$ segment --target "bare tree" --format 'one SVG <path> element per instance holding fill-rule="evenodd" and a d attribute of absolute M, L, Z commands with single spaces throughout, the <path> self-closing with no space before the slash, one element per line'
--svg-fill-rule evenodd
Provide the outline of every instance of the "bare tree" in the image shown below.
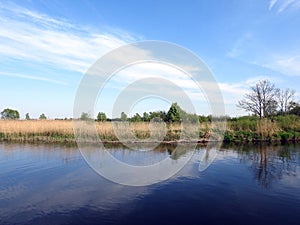
<path fill-rule="evenodd" d="M 278 95 L 277 96 L 279 106 L 279 110 L 284 116 L 289 110 L 293 102 L 295 93 L 295 90 L 294 90 L 287 88 L 288 89 L 278 91 Z"/>
<path fill-rule="evenodd" d="M 250 87 L 251 91 L 251 92 L 245 95 L 243 100 L 239 101 L 237 106 L 247 111 L 249 111 L 260 117 L 260 118 L 265 117 L 271 114 L 273 114 L 277 107 L 276 94 L 278 91 L 274 84 L 267 80 L 261 80 L 254 86 Z"/>

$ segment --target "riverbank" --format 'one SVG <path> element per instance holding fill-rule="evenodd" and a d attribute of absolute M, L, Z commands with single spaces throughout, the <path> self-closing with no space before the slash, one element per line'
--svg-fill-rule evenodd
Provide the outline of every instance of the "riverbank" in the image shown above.
<path fill-rule="evenodd" d="M 70 120 L 0 120 L 0 141 L 35 142 L 48 142 L 75 143 L 75 139 L 73 129 L 73 122 Z M 287 126 L 287 121 L 282 121 L 281 122 L 264 119 L 266 120 L 254 121 L 228 121 L 226 131 L 224 135 L 224 142 L 300 142 L 300 129 L 299 120 L 291 122 L 289 126 Z M 211 128 L 209 122 L 204 122 L 199 124 L 199 130 L 195 131 L 189 128 L 188 134 L 184 133 L 185 137 L 190 137 L 192 138 L 182 139 L 181 125 L 177 123 L 173 124 L 166 124 L 166 132 L 162 141 L 165 143 L 192 142 L 205 143 L 215 139 L 210 139 L 211 135 Z M 136 138 L 133 140 L 128 138 L 128 142 L 151 142 L 150 136 L 149 123 L 145 122 L 135 122 L 130 124 L 130 129 Z M 113 126 L 111 122 L 96 122 L 95 124 L 100 139 L 106 143 L 117 143 L 120 141 L 115 134 Z M 153 129 L 158 134 L 162 134 L 161 125 Z"/>

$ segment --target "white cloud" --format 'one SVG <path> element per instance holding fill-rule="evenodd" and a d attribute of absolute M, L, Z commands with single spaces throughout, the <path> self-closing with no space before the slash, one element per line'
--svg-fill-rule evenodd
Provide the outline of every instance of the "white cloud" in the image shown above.
<path fill-rule="evenodd" d="M 278 13 L 280 13 L 287 9 L 288 7 L 292 6 L 295 1 L 296 0 L 284 0 L 286 1 L 282 1 L 280 7 L 279 5 Z"/>
<path fill-rule="evenodd" d="M 298 0 L 271 0 L 269 3 L 269 11 L 274 10 L 278 13 L 281 13 L 287 10 L 296 10 L 300 9 L 300 1 Z"/>
<path fill-rule="evenodd" d="M 228 51 L 227 56 L 233 58 L 237 58 L 247 63 L 253 64 L 258 66 L 267 68 L 281 73 L 285 75 L 292 76 L 300 76 L 300 55 L 297 55 L 284 52 L 280 52 L 275 55 L 274 53 L 270 54 L 266 53 L 265 55 L 261 56 L 253 56 L 251 60 L 247 59 L 245 54 L 249 48 L 249 41 L 251 41 L 252 37 L 251 33 L 247 33 L 237 40 L 234 45 L 230 51 Z"/>
<path fill-rule="evenodd" d="M 199 114 L 210 114 L 209 102 L 206 95 L 209 94 L 212 102 L 219 104 L 223 100 L 216 97 L 216 87 L 213 82 L 201 81 L 201 85 L 199 88 L 193 79 L 184 73 L 176 68 L 166 64 L 156 63 L 148 63 L 136 64 L 126 68 L 113 76 L 111 80 L 106 84 L 105 89 L 99 99 L 107 99 L 106 93 L 111 97 L 110 102 L 115 102 L 114 98 L 117 98 L 127 86 L 141 79 L 150 78 L 162 78 L 172 82 L 184 91 L 193 103 L 196 109 Z M 242 110 L 238 111 L 236 105 L 239 100 L 243 99 L 245 93 L 249 92 L 251 86 L 255 85 L 260 80 L 267 79 L 274 83 L 279 83 L 280 81 L 273 77 L 269 76 L 264 76 L 256 76 L 236 83 L 218 82 L 217 84 L 223 96 L 226 112 L 228 114 L 232 116 L 243 115 L 246 113 Z M 161 83 L 157 83 L 153 86 L 157 88 L 157 94 L 159 94 L 166 91 L 173 96 L 179 98 L 182 93 L 172 89 L 163 88 L 163 79 Z M 146 83 L 144 88 L 142 85 L 134 88 L 129 91 L 141 92 L 141 94 L 145 91 L 146 87 L 152 87 Z M 203 91 L 205 87 L 208 92 Z"/>
<path fill-rule="evenodd" d="M 70 71 L 85 72 L 95 60 L 109 51 L 117 47 L 132 41 L 137 39 L 126 32 L 119 30 L 108 35 L 107 31 L 100 32 L 87 27 L 76 25 L 62 19 L 57 19 L 13 5 L 6 4 L 6 5 L 0 3 L 0 57 L 4 59 L 17 59 L 50 65 L 54 65 L 58 69 L 66 69 Z M 192 100 L 205 102 L 206 100 L 202 92 L 193 80 L 181 71 L 167 65 L 151 63 L 146 63 L 129 68 L 120 72 L 121 76 L 116 76 L 110 86 L 118 84 L 127 85 L 135 80 L 147 77 L 161 77 L 173 82 L 180 87 L 185 90 Z M 238 83 L 218 83 L 220 89 L 224 97 L 225 104 L 236 104 L 242 97 L 249 87 L 263 77 L 258 77 Z M 66 83 L 61 81 L 52 79 L 41 75 L 25 74 L 14 72 L 1 71 L 0 76 L 10 76 L 59 84 L 66 85 Z M 236 41 L 233 47 L 227 54 L 230 57 L 238 57 L 244 53 L 245 47 L 252 37 L 252 33 L 247 33 Z M 282 68 L 293 68 L 294 71 L 299 71 L 297 64 L 299 57 L 292 60 L 278 60 L 276 65 Z M 133 49 L 133 54 L 118 57 L 120 62 L 126 57 L 143 58 L 143 55 L 150 53 Z M 203 86 L 211 88 L 213 87 L 211 83 L 202 82 Z M 275 0 L 269 8 L 272 9 L 278 4 Z M 192 72 L 193 68 L 188 68 L 184 65 L 179 66 Z"/>
<path fill-rule="evenodd" d="M 232 48 L 228 51 L 226 55 L 229 57 L 234 58 L 236 58 L 243 54 L 246 49 L 247 46 L 251 40 L 253 36 L 252 33 L 248 33 L 250 32 L 246 33 L 236 40 Z"/>
<path fill-rule="evenodd" d="M 300 55 L 299 55 L 297 56 L 296 56 L 280 58 L 276 60 L 272 63 L 268 65 L 267 66 L 284 74 L 294 76 L 300 76 Z"/>
<path fill-rule="evenodd" d="M 268 80 L 273 83 L 278 83 L 282 81 L 278 78 L 276 78 L 272 76 L 262 75 L 258 75 L 260 76 L 254 76 L 256 77 L 249 78 L 243 82 L 245 86 L 250 87 L 250 86 L 254 86 L 258 81 L 263 80 Z"/>
<path fill-rule="evenodd" d="M 256 65 L 264 67 L 280 73 L 287 76 L 300 76 L 300 55 L 290 55 L 286 54 L 284 57 L 284 54 L 281 54 L 281 56 L 277 56 L 267 57 L 270 59 L 259 63 L 255 63 Z"/>
<path fill-rule="evenodd" d="M 225 104 L 237 104 L 239 100 L 241 100 L 246 93 L 250 91 L 250 87 L 255 85 L 259 80 L 268 80 L 273 83 L 277 83 L 280 81 L 275 78 L 270 76 L 256 76 L 251 78 L 250 78 L 240 82 L 232 83 L 218 83 L 224 98 Z"/>
<path fill-rule="evenodd" d="M 273 10 L 272 9 L 276 3 L 278 1 L 276 0 L 271 0 L 269 4 L 269 10 Z"/>
<path fill-rule="evenodd" d="M 26 60 L 47 63 L 63 69 L 79 72 L 85 72 L 93 62 L 108 51 L 124 44 L 129 40 L 135 40 L 126 33 L 122 36 L 120 30 L 117 35 L 107 34 L 105 31 L 101 32 L 96 32 L 89 28 L 69 23 L 67 21 L 55 19 L 48 16 L 27 10 L 14 5 L 8 5 L 0 4 L 0 55 L 9 58 Z"/>
<path fill-rule="evenodd" d="M 6 72 L 0 72 L 0 76 L 16 77 L 19 78 L 34 80 L 43 81 L 45 82 L 58 84 L 63 85 L 69 85 L 65 82 L 64 82 L 56 80 L 43 77 L 30 75 L 14 73 Z"/>
<path fill-rule="evenodd" d="M 107 83 L 105 87 L 114 91 L 116 97 L 130 84 L 141 79 L 150 78 L 162 78 L 172 82 L 183 90 L 196 105 L 204 105 L 201 103 L 208 104 L 207 95 L 208 94 L 212 96 L 213 101 L 220 103 L 221 99 L 214 98 L 216 91 L 214 82 L 200 81 L 201 85 L 200 87 L 187 75 L 178 69 L 165 64 L 153 63 L 144 63 L 142 64 L 137 64 L 126 68 L 113 76 L 111 80 Z M 266 79 L 270 80 L 272 82 L 277 82 L 274 77 L 264 76 L 257 76 L 250 79 L 246 79 L 245 81 L 234 83 L 218 82 L 217 84 L 223 96 L 225 105 L 228 109 L 227 111 L 231 113 L 235 111 L 235 105 L 243 98 L 244 94 L 249 91 L 249 87 L 255 85 L 259 80 Z M 175 95 L 180 95 L 183 93 L 173 92 L 171 93 Z M 141 86 L 141 93 L 144 89 Z M 205 88 L 209 93 L 205 93 Z M 107 94 L 112 92 L 103 92 Z M 105 96 L 101 96 L 101 98 L 105 98 Z M 156 86 L 159 87 L 160 83 Z M 158 92 L 162 90 L 158 90 Z"/>

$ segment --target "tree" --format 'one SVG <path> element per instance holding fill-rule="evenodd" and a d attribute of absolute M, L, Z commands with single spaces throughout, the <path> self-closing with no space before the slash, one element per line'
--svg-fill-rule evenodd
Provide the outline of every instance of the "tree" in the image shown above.
<path fill-rule="evenodd" d="M 46 120 L 47 118 L 43 112 L 39 117 L 40 120 Z"/>
<path fill-rule="evenodd" d="M 150 121 L 150 117 L 149 113 L 145 112 L 143 114 L 143 119 L 142 117 L 143 121 L 147 121 L 145 122 Z"/>
<path fill-rule="evenodd" d="M 127 119 L 128 119 L 126 114 L 123 112 L 121 112 L 121 120 L 123 121 L 127 121 Z"/>
<path fill-rule="evenodd" d="M 85 112 L 82 112 L 81 117 L 80 115 L 80 120 L 91 120 L 91 118 L 89 114 Z"/>
<path fill-rule="evenodd" d="M 200 123 L 205 122 L 211 122 L 212 118 L 212 117 L 210 114 L 209 116 L 199 115 L 198 118 L 198 120 Z"/>
<path fill-rule="evenodd" d="M 177 103 L 172 103 L 172 104 L 168 112 L 167 113 L 166 118 L 167 122 L 179 122 L 184 118 L 180 118 L 182 117 L 186 114 L 180 107 Z"/>
<path fill-rule="evenodd" d="M 300 116 L 300 104 L 295 102 L 292 102 L 290 105 L 289 111 L 288 112 L 289 114 L 293 114 L 299 116 Z"/>
<path fill-rule="evenodd" d="M 284 90 L 279 90 L 277 95 L 279 107 L 280 114 L 281 112 L 283 116 L 284 115 L 289 111 L 292 106 L 293 100 L 294 100 L 295 90 L 292 90 L 288 88 Z"/>
<path fill-rule="evenodd" d="M 99 112 L 97 116 L 97 120 L 100 121 L 106 121 L 107 119 L 106 114 L 103 112 Z"/>
<path fill-rule="evenodd" d="M 167 120 L 167 115 L 165 111 L 156 111 L 154 112 L 150 112 L 149 115 L 150 119 L 149 117 L 149 121 L 152 120 L 157 120 L 157 118 L 161 118 L 162 120 L 166 122 Z"/>
<path fill-rule="evenodd" d="M 31 120 L 30 119 L 29 113 L 26 113 L 25 115 L 25 119 L 27 120 Z"/>
<path fill-rule="evenodd" d="M 271 115 L 275 115 L 277 113 L 278 103 L 276 100 L 273 100 L 269 101 L 269 102 L 266 107 L 266 115 L 270 116 Z"/>
<path fill-rule="evenodd" d="M 243 100 L 239 101 L 237 106 L 247 111 L 249 111 L 257 115 L 261 118 L 266 117 L 271 114 L 275 112 L 273 110 L 277 108 L 276 93 L 278 93 L 278 89 L 277 88 L 276 89 L 274 84 L 270 83 L 270 81 L 266 80 L 260 80 L 256 85 L 251 87 L 251 92 L 245 95 Z"/>
<path fill-rule="evenodd" d="M 142 117 L 138 114 L 140 113 L 136 113 L 133 117 L 132 116 L 130 120 L 133 122 L 141 122 L 142 121 Z"/>
<path fill-rule="evenodd" d="M 1 114 L 1 118 L 4 119 L 19 119 L 20 117 L 19 112 L 16 110 L 11 109 L 7 108 L 3 110 L 0 114 Z"/>

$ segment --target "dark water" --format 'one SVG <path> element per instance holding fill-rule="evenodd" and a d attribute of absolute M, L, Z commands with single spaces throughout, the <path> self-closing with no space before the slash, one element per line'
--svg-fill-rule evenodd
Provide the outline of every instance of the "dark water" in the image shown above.
<path fill-rule="evenodd" d="M 182 171 L 173 178 L 158 184 L 141 187 L 131 187 L 115 184 L 97 175 L 82 158 L 77 148 L 59 145 L 48 145 L 14 144 L 0 143 L 0 225 L 11 224 L 300 224 L 300 145 L 256 146 L 224 146 L 213 163 L 203 172 L 198 172 L 198 163 L 192 160 Z M 127 160 L 131 159 L 131 151 L 115 146 L 111 151 L 117 156 Z M 153 156 L 158 158 L 168 156 L 167 148 L 153 152 Z M 200 147 L 195 154 L 201 154 L 204 150 Z M 173 156 L 174 163 L 182 155 Z"/>

